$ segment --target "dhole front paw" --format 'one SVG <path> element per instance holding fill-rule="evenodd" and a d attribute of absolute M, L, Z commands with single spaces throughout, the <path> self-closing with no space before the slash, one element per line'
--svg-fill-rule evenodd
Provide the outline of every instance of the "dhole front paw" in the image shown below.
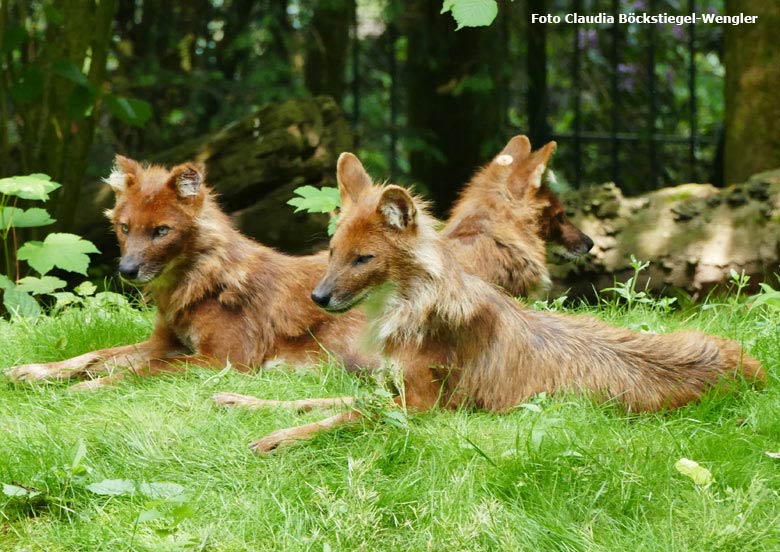
<path fill-rule="evenodd" d="M 7 378 L 13 381 L 35 381 L 56 378 L 59 374 L 56 368 L 48 364 L 27 364 L 9 368 L 4 372 Z"/>
<path fill-rule="evenodd" d="M 282 429 L 273 432 L 260 439 L 253 442 L 250 446 L 250 450 L 257 455 L 262 455 L 270 452 L 282 445 L 287 445 L 299 440 L 300 438 L 294 432 L 289 429 Z"/>
<path fill-rule="evenodd" d="M 266 404 L 267 401 L 250 396 L 233 393 L 220 392 L 222 393 L 217 393 L 211 397 L 212 401 L 221 406 L 228 407 L 248 407 L 271 406 L 271 404 Z M 278 401 L 270 401 L 274 403 Z"/>

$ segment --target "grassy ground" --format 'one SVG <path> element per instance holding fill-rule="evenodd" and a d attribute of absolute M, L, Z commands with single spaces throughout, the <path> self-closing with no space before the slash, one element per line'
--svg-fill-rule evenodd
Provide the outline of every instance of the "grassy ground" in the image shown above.
<path fill-rule="evenodd" d="M 127 381 L 118 388 L 80 394 L 67 393 L 64 385 L 13 385 L 0 379 L 0 478 L 7 493 L 41 492 L 35 497 L 0 495 L 0 550 L 463 550 L 777 550 L 780 546 L 780 461 L 764 453 L 780 451 L 779 317 L 730 305 L 666 314 L 640 307 L 626 314 L 607 306 L 594 313 L 616 324 L 659 331 L 690 327 L 740 339 L 767 367 L 771 379 L 765 390 L 740 389 L 738 393 L 707 397 L 702 402 L 668 414 L 631 416 L 581 397 L 541 397 L 507 415 L 437 411 L 411 417 L 407 428 L 385 423 L 361 422 L 259 459 L 248 452 L 248 442 L 273 430 L 321 417 L 322 413 L 226 410 L 212 406 L 208 397 L 221 390 L 285 399 L 370 392 L 372 387 L 329 365 L 309 374 L 275 370 L 253 375 L 192 369 L 187 375 Z M 93 308 L 29 322 L 0 323 L 0 366 L 62 358 L 93 349 L 136 341 L 150 331 L 152 313 L 123 308 L 107 312 Z M 673 467 L 680 458 L 693 459 L 711 471 L 714 482 L 701 488 Z M 156 496 L 139 484 L 169 482 L 182 486 L 160 486 Z M 114 479 L 115 496 L 107 485 L 87 486 Z"/>

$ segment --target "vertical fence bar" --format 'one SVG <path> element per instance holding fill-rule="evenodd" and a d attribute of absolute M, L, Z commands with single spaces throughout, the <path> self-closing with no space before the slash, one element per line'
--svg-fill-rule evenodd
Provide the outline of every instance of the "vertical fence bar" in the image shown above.
<path fill-rule="evenodd" d="M 529 132 L 532 144 L 536 147 L 547 141 L 549 134 L 547 123 L 547 95 L 546 24 L 531 24 L 531 13 L 546 14 L 546 0 L 528 0 L 528 7 L 529 12 L 527 17 L 528 31 L 528 45 L 527 49 L 528 63 L 528 78 L 529 82 L 527 96 L 527 103 L 529 126 Z"/>
<path fill-rule="evenodd" d="M 656 92 L 656 72 L 655 68 L 656 40 L 656 26 L 651 24 L 648 27 L 648 88 L 650 99 L 649 126 L 649 156 L 651 180 L 652 189 L 656 189 L 658 185 L 658 172 L 657 153 L 656 130 L 656 123 L 658 110 Z M 648 9 L 649 13 L 653 14 L 657 13 L 655 0 L 649 0 L 648 5 Z"/>
<path fill-rule="evenodd" d="M 580 32 L 583 27 L 579 25 L 574 25 L 574 31 L 572 72 L 574 101 L 574 139 L 575 173 L 574 181 L 576 189 L 581 186 L 582 176 L 582 148 L 581 107 L 581 90 L 582 86 L 581 77 L 581 47 Z M 582 0 L 573 0 L 573 13 L 582 13 Z"/>
<path fill-rule="evenodd" d="M 357 0 L 353 0 L 351 3 L 352 8 L 351 12 L 352 42 L 352 83 L 353 109 L 352 115 L 354 127 L 357 129 L 360 122 L 360 92 L 359 47 L 358 24 Z M 355 147 L 358 147 L 359 132 L 355 132 Z"/>
<path fill-rule="evenodd" d="M 398 101 L 397 78 L 397 55 L 398 31 L 395 22 L 391 22 L 388 27 L 389 51 L 390 93 L 390 142 L 389 146 L 390 164 L 390 178 L 392 182 L 396 179 L 398 166 L 397 161 L 398 121 Z"/>
<path fill-rule="evenodd" d="M 615 22 L 612 26 L 611 31 L 611 49 L 610 53 L 611 75 L 611 96 L 610 100 L 611 104 L 611 125 L 610 132 L 611 154 L 611 178 L 613 182 L 617 183 L 619 179 L 619 141 L 617 135 L 619 128 L 620 100 L 619 87 L 619 74 L 618 70 L 619 60 L 619 38 L 618 15 L 620 9 L 619 4 L 619 0 L 612 0 L 612 13 L 615 18 Z"/>
<path fill-rule="evenodd" d="M 688 41 L 689 59 L 688 84 L 689 93 L 690 137 L 689 145 L 690 181 L 697 181 L 696 169 L 697 165 L 696 158 L 696 149 L 698 137 L 697 116 L 696 79 L 696 66 L 695 62 L 696 50 L 695 22 L 689 25 Z M 688 5 L 689 13 L 694 14 L 696 9 L 696 4 L 695 0 L 689 0 Z"/>

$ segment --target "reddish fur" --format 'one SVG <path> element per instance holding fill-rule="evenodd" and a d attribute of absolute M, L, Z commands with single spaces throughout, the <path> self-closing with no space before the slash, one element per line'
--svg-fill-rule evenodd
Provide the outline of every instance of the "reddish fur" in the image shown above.
<path fill-rule="evenodd" d="M 587 252 L 593 245 L 592 241 L 567 218 L 560 202 L 543 179 L 539 188 L 529 183 L 534 169 L 540 164 L 547 164 L 556 146 L 553 141 L 540 150 L 532 153 L 529 139 L 523 135 L 512 138 L 502 152 L 476 174 L 462 192 L 442 233 L 449 242 L 456 259 L 467 271 L 501 287 L 516 296 L 527 296 L 537 290 L 548 287 L 550 279 L 546 263 L 546 243 L 562 259 L 571 260 Z"/>
<path fill-rule="evenodd" d="M 338 318 L 316 307 L 308 296 L 327 266 L 326 252 L 303 257 L 291 257 L 259 244 L 239 233 L 218 206 L 211 191 L 204 185 L 193 195 L 181 196 L 177 187 L 182 176 L 195 174 L 201 169 L 191 164 L 180 165 L 170 170 L 157 166 L 144 167 L 134 161 L 118 156 L 116 165 L 124 179 L 124 188 L 118 191 L 116 205 L 109 215 L 117 231 L 123 258 L 134 257 L 142 263 L 138 278 L 152 277 L 143 290 L 152 297 L 159 308 L 151 339 L 136 345 L 101 350 L 56 363 L 19 366 L 7 372 L 14 379 L 65 378 L 127 366 L 136 374 L 151 374 L 178 369 L 172 362 L 181 360 L 204 366 L 221 367 L 229 362 L 243 370 L 277 359 L 298 364 L 313 361 L 328 350 L 351 366 L 376 367 L 380 358 L 362 353 L 357 342 L 365 317 L 357 311 Z M 160 238 L 152 238 L 153 229 L 162 225 L 171 227 L 169 234 Z M 118 375 L 81 385 L 93 388 L 122 376 Z M 127 224 L 130 230 L 125 236 L 121 224 Z"/>
<path fill-rule="evenodd" d="M 613 327 L 593 318 L 533 311 L 525 308 L 484 281 L 463 271 L 445 240 L 436 235 L 424 205 L 398 186 L 374 186 L 362 175 L 358 159 L 346 153 L 339 160 L 340 186 L 346 200 L 337 230 L 331 241 L 331 258 L 326 275 L 317 287 L 317 293 L 330 297 L 328 308 L 336 310 L 348 309 L 369 293 L 369 327 L 380 351 L 402 369 L 406 404 L 416 409 L 427 409 L 438 403 L 447 407 L 474 406 L 497 412 L 506 411 L 536 393 L 566 390 L 586 391 L 601 399 L 616 399 L 632 411 L 652 411 L 678 407 L 698 399 L 706 389 L 738 375 L 762 383 L 766 378 L 758 361 L 748 356 L 737 342 L 697 332 L 684 331 L 663 335 L 648 335 Z M 354 412 L 331 418 L 324 425 L 311 424 L 275 432 L 254 444 L 256 450 L 268 450 L 284 442 L 308 437 L 319 431 L 355 418 Z M 373 254 L 372 260 L 355 266 L 355 258 Z"/>

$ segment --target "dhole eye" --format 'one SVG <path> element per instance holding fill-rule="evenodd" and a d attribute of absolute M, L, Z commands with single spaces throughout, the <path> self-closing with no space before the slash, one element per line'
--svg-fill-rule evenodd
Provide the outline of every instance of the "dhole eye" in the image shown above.
<path fill-rule="evenodd" d="M 374 255 L 366 254 L 368 255 L 360 255 L 355 258 L 353 262 L 353 266 L 359 266 L 365 264 L 374 258 Z"/>
<path fill-rule="evenodd" d="M 159 226 L 154 228 L 153 233 L 153 237 L 156 238 L 162 237 L 166 236 L 169 232 L 170 231 L 170 227 L 166 226 Z"/>
<path fill-rule="evenodd" d="M 122 223 L 118 226 L 120 226 L 121 233 L 128 234 L 129 230 L 128 224 Z"/>

